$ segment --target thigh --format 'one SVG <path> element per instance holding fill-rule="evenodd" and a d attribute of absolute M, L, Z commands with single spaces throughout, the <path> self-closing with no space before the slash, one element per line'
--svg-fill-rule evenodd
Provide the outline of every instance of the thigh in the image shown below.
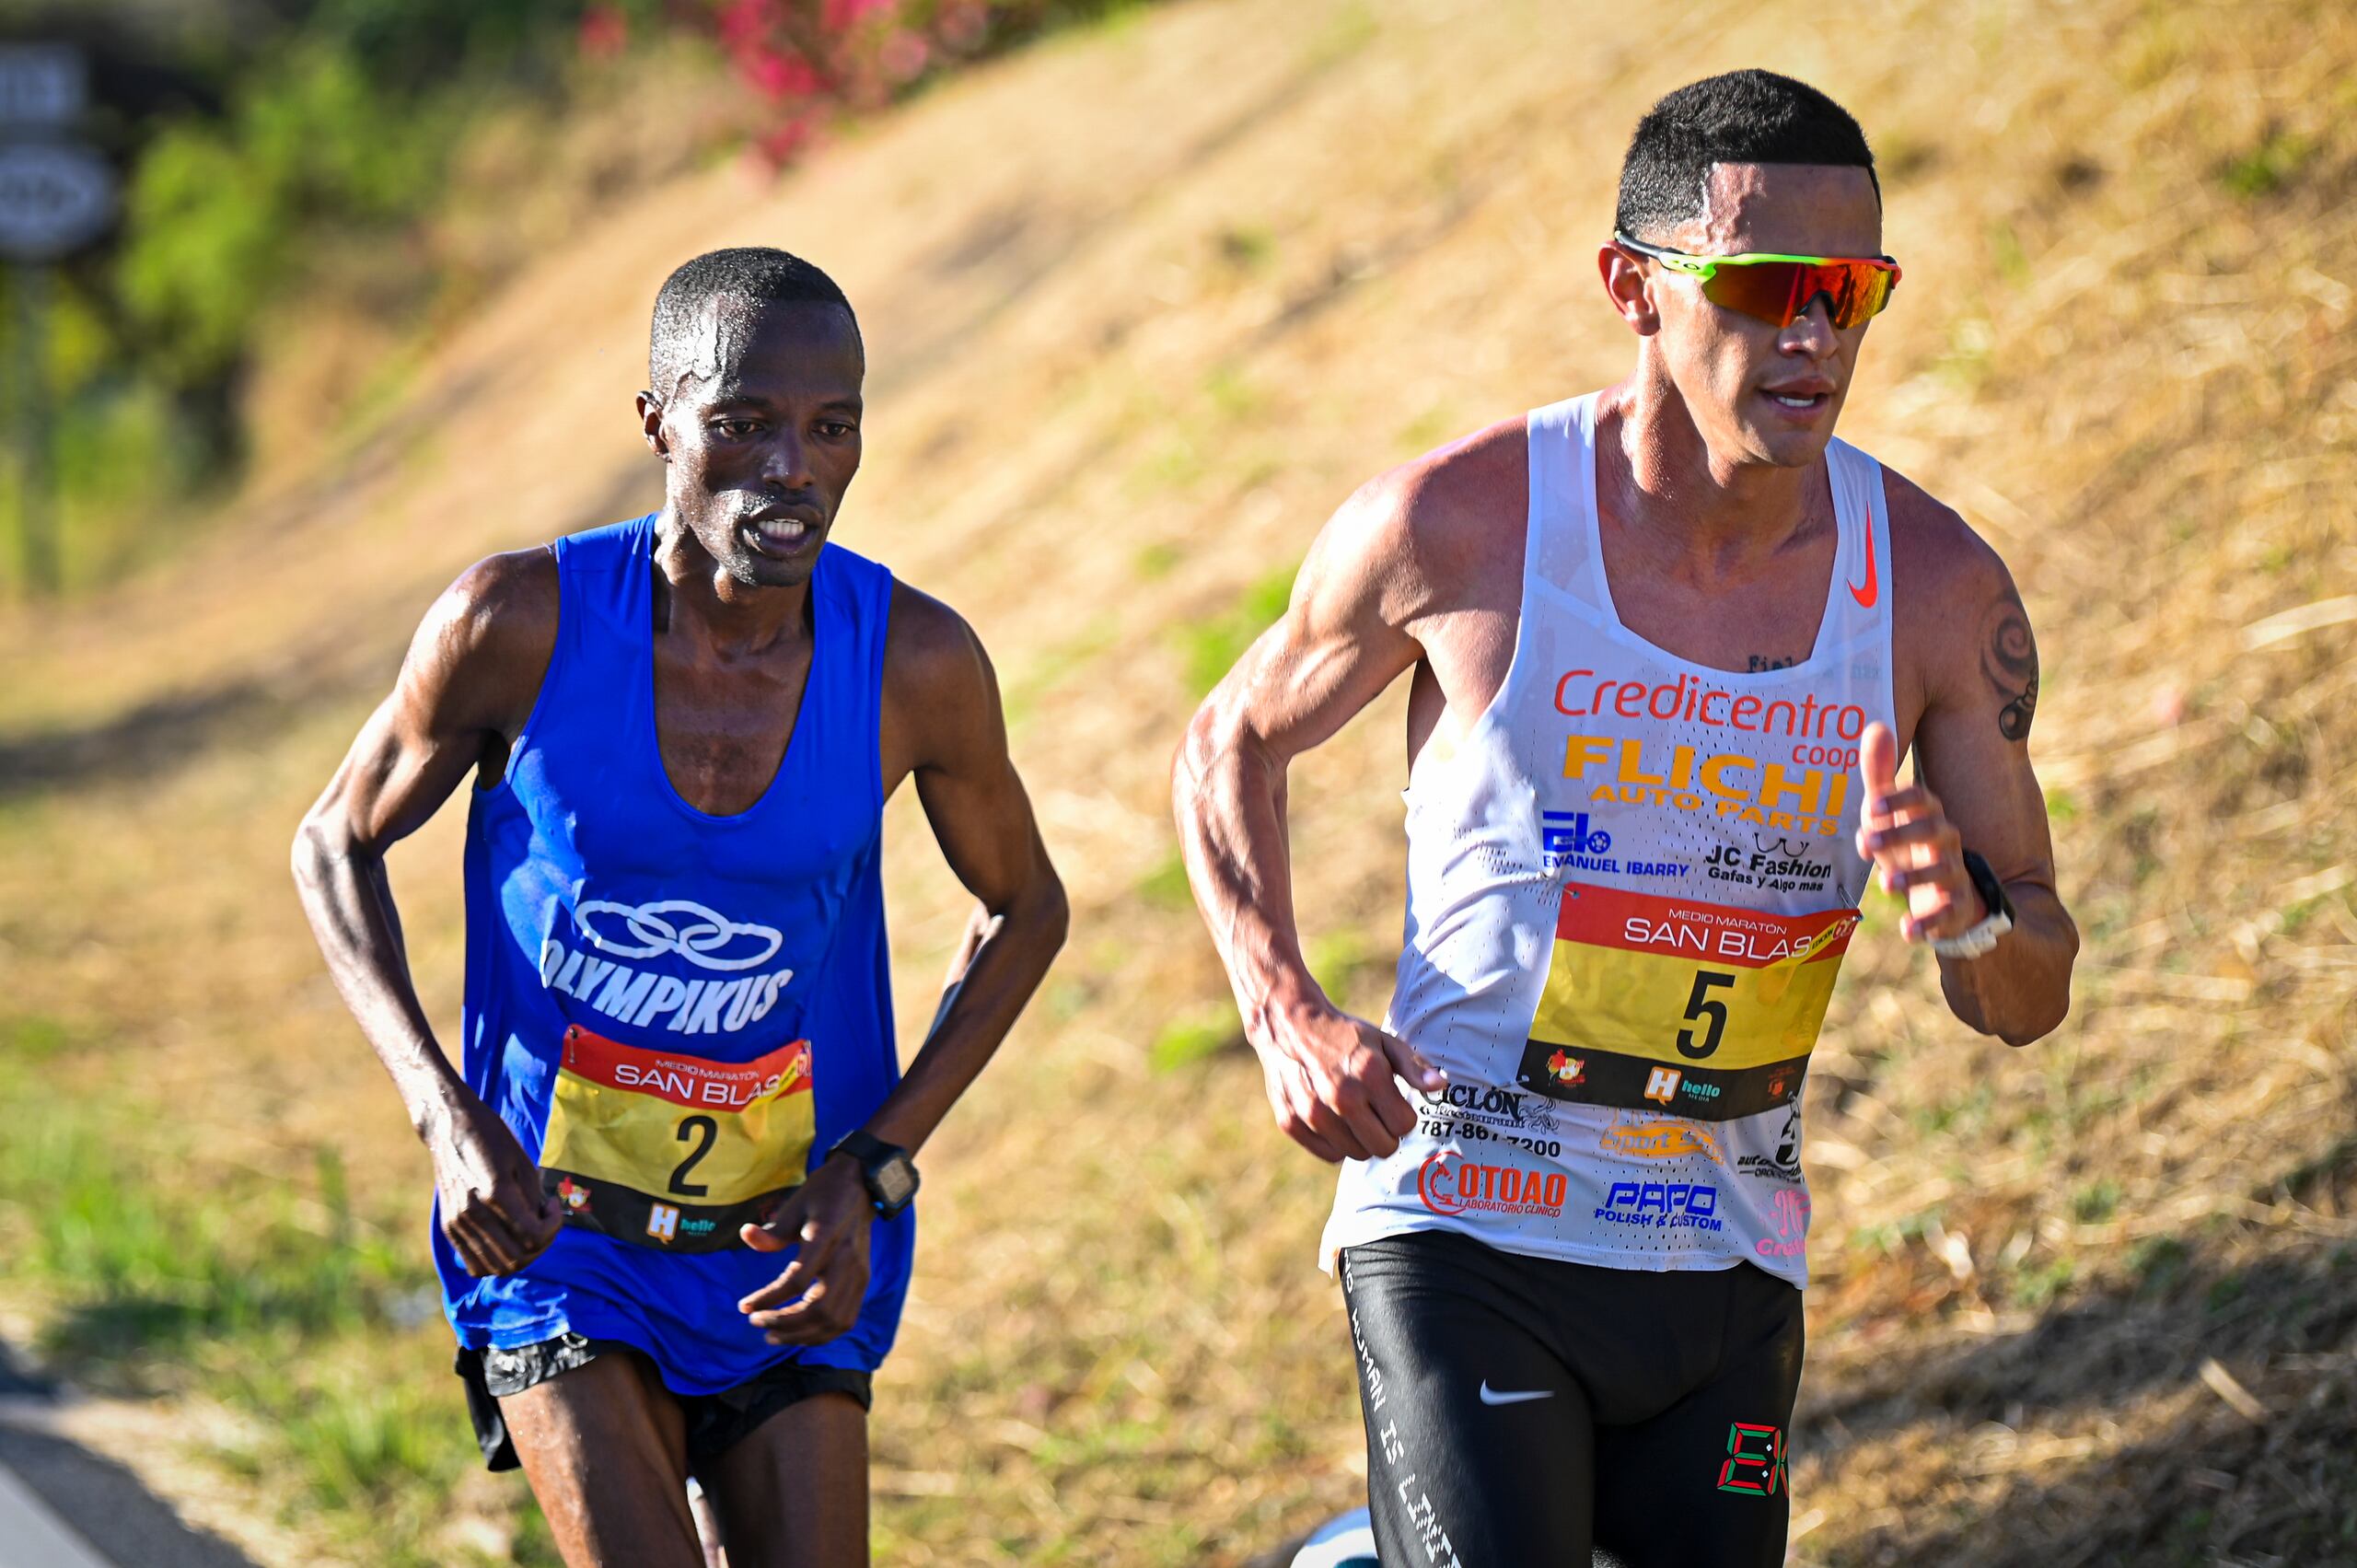
<path fill-rule="evenodd" d="M 644 1356 L 616 1349 L 498 1401 L 520 1461 L 567 1568 L 702 1568 L 703 1560 L 687 1498 L 684 1422 L 679 1406 Z"/>
<path fill-rule="evenodd" d="M 1593 1436 L 1588 1401 L 1515 1292 L 1494 1288 L 1492 1273 L 1514 1266 L 1479 1242 L 1447 1233 L 1424 1231 L 1345 1249 L 1341 1267 L 1359 1374 L 1368 1446 L 1369 1503 L 1381 1560 L 1387 1564 L 1468 1568 L 1513 1563 L 1519 1568 L 1588 1568 L 1593 1496 Z"/>
<path fill-rule="evenodd" d="M 1597 1540 L 1637 1568 L 1677 1568 L 1694 1562 L 1734 1568 L 1778 1568 L 1784 1561 L 1790 1508 L 1786 1449 L 1804 1350 L 1800 1291 L 1745 1264 L 1732 1277 L 1724 1353 L 1711 1380 L 1691 1390 L 1658 1416 L 1631 1426 L 1600 1428 L 1596 1436 Z"/>
<path fill-rule="evenodd" d="M 789 1405 L 765 1420 L 699 1471 L 717 1515 L 730 1568 L 864 1568 L 868 1562 L 868 1463 L 866 1411 L 849 1394 L 820 1391 Z"/>

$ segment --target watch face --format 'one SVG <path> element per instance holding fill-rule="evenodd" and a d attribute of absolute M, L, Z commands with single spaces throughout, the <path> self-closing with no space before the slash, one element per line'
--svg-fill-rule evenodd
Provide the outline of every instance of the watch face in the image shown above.
<path fill-rule="evenodd" d="M 883 1161 L 871 1173 L 877 1199 L 888 1207 L 897 1208 L 904 1204 L 913 1196 L 917 1187 L 917 1179 L 912 1164 L 903 1156 Z"/>

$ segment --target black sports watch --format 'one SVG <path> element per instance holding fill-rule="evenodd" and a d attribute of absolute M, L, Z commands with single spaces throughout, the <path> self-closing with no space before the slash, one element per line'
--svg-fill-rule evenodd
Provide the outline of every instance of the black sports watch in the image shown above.
<path fill-rule="evenodd" d="M 907 1150 L 885 1142 L 861 1130 L 853 1130 L 836 1142 L 829 1153 L 848 1153 L 859 1165 L 864 1181 L 878 1216 L 888 1219 L 896 1216 L 908 1207 L 920 1187 L 920 1176 Z"/>

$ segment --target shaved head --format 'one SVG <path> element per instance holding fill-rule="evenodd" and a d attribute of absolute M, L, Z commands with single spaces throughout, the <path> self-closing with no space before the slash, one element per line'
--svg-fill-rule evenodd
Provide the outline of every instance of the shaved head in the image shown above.
<path fill-rule="evenodd" d="M 751 317 L 771 305 L 806 304 L 841 308 L 857 336 L 856 317 L 842 289 L 819 267 L 784 250 L 762 246 L 718 250 L 696 257 L 678 268 L 664 284 L 654 307 L 649 346 L 648 386 L 658 399 L 668 401 L 685 378 L 715 377 L 731 357 L 732 344 Z"/>

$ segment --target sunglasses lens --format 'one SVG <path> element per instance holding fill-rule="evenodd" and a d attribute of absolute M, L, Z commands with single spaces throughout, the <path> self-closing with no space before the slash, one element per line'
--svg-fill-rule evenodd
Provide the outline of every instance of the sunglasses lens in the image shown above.
<path fill-rule="evenodd" d="M 1794 294 L 1804 273 L 1815 270 L 1796 262 L 1759 262 L 1743 265 L 1719 265 L 1702 286 L 1703 296 L 1713 303 L 1779 327 L 1788 324 L 1796 312 L 1797 299 L 1808 297 Z"/>
<path fill-rule="evenodd" d="M 1720 265 L 1703 285 L 1703 294 L 1711 302 L 1780 327 L 1788 325 L 1820 295 L 1825 296 L 1833 326 L 1845 331 L 1876 315 L 1887 305 L 1895 275 L 1891 270 L 1861 261 L 1821 263 L 1766 261 L 1736 266 Z"/>

